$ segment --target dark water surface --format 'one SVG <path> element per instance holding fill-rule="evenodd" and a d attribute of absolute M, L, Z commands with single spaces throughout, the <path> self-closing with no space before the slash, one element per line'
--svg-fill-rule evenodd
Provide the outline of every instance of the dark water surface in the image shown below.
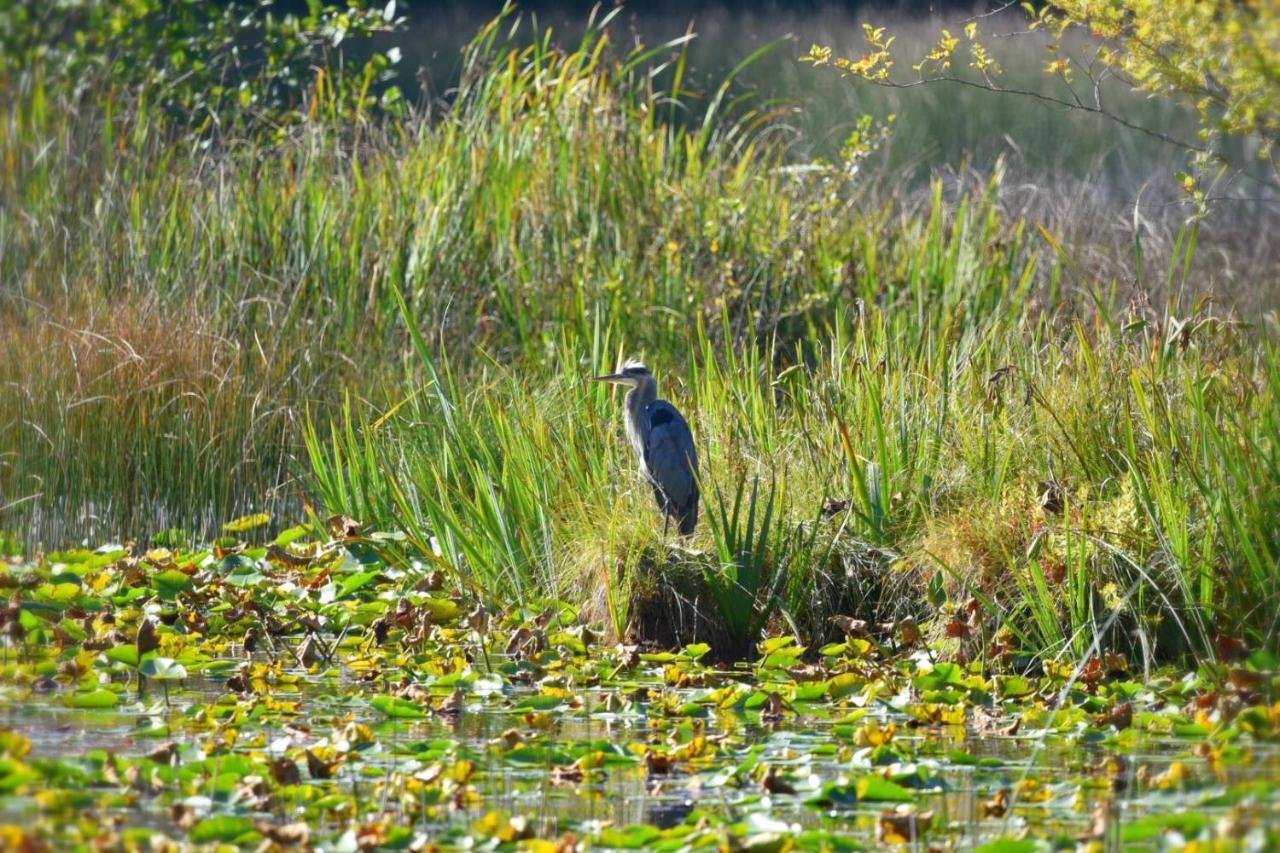
<path fill-rule="evenodd" d="M 604 710 L 611 690 L 583 692 L 587 708 L 547 714 L 543 736 L 533 741 L 525 712 L 511 706 L 530 691 L 519 689 L 481 699 L 472 697 L 459 715 L 415 721 L 389 721 L 364 700 L 368 687 L 340 679 L 303 677 L 297 690 L 273 693 L 272 699 L 299 700 L 307 712 L 287 730 L 278 723 L 242 731 L 243 750 L 282 752 L 284 747 L 323 745 L 322 737 L 351 715 L 371 727 L 379 743 L 343 768 L 337 785 L 377 798 L 379 778 L 418 771 L 429 763 L 415 758 L 433 741 L 449 741 L 453 755 L 475 761 L 479 802 L 416 825 L 423 837 L 435 839 L 452 827 L 463 831 L 491 810 L 527 816 L 541 837 L 553 837 L 573 826 L 583 833 L 605 825 L 647 824 L 661 828 L 682 824 L 695 810 L 775 831 L 826 830 L 876 845 L 876 817 L 892 803 L 866 802 L 847 807 L 823 808 L 804 803 L 826 781 L 862 776 L 872 768 L 837 730 L 828 707 L 798 705 L 799 715 L 771 724 L 750 713 L 717 712 L 691 721 L 654 716 L 650 705 L 636 702 L 624 714 Z M 1263 794 L 1261 804 L 1232 809 L 1226 795 L 1234 786 L 1280 779 L 1280 744 L 1250 745 L 1246 759 L 1211 770 L 1193 740 L 1143 733 L 1126 746 L 1024 729 L 1015 734 L 984 734 L 969 727 L 911 728 L 905 715 L 885 713 L 880 718 L 901 727 L 893 743 L 942 778 L 942 790 L 920 792 L 915 806 L 934 812 L 934 838 L 953 837 L 962 849 L 1031 828 L 1034 836 L 1073 839 L 1087 834 L 1099 803 L 1114 797 L 1112 826 L 1120 830 L 1147 815 L 1195 811 L 1214 823 L 1256 821 L 1255 841 L 1278 820 L 1273 794 Z M 190 679 L 167 715 L 154 687 L 147 702 L 99 713 L 62 708 L 52 697 L 0 702 L 0 727 L 15 729 L 32 739 L 32 758 L 73 758 L 99 749 L 126 757 L 147 754 L 164 740 L 139 733 L 180 719 L 190 701 L 213 702 L 226 689 L 220 680 Z M 720 746 L 714 760 L 679 765 L 668 775 L 649 774 L 643 765 L 610 767 L 578 784 L 554 784 L 549 764 L 513 764 L 492 747 L 507 731 L 517 730 L 540 747 L 566 748 L 598 741 L 621 745 L 666 742 L 670 729 L 686 725 Z M 735 779 L 731 771 L 754 751 L 759 761 L 787 774 L 798 793 L 768 795 L 754 781 Z M 122 813 L 128 824 L 175 832 L 168 810 L 140 798 L 138 808 Z M 1197 784 L 1158 791 L 1140 781 L 1168 772 L 1177 763 L 1190 770 Z M 35 815 L 32 799 L 7 798 L 0 819 L 21 824 Z M 984 816 L 984 804 L 1000 789 L 1009 793 L 1010 807 L 1002 818 Z M 1138 849 L 1161 849 L 1179 837 L 1167 833 L 1139 844 Z M 961 751 L 978 766 L 956 764 Z M 219 803 L 196 804 L 219 814 Z M 304 733 L 309 726 L 317 735 L 310 743 Z M 1245 834 L 1242 849 L 1256 849 Z"/>

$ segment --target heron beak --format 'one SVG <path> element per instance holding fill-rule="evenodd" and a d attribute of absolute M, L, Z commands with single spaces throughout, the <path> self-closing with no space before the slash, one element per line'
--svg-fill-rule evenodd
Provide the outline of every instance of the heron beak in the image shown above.
<path fill-rule="evenodd" d="M 613 383 L 623 383 L 628 379 L 622 374 L 611 374 L 601 376 L 593 377 L 593 381 L 599 381 Z"/>

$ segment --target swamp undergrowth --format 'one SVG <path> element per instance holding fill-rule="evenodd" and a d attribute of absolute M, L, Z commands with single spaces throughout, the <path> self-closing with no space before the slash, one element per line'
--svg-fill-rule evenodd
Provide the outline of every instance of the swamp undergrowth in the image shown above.
<path fill-rule="evenodd" d="M 282 66 L 267 90 L 288 116 L 204 123 L 222 99 L 182 124 L 182 91 L 155 108 L 138 82 L 60 78 L 54 67 L 0 65 L 0 456 L 0 847 L 164 847 L 170 843 L 272 848 L 845 849 L 923 843 L 1003 851 L 1135 845 L 1275 847 L 1280 711 L 1275 650 L 1280 597 L 1280 352 L 1273 315 L 1232 311 L 1267 302 L 1261 270 L 1191 221 L 1163 244 L 1133 206 L 1132 256 L 1101 267 L 1064 233 L 1097 233 L 1090 206 L 1011 204 L 1028 186 L 1003 169 L 903 188 L 870 168 L 888 135 L 870 119 L 832 160 L 799 160 L 788 105 L 742 97 L 733 84 L 693 92 L 687 39 L 629 48 L 606 12 L 570 44 L 520 26 L 511 8 L 469 43 L 451 102 L 375 113 L 360 83 L 384 82 L 382 62 L 345 81 L 327 42 L 305 41 L 325 70 L 310 86 Z M 693 538 L 666 533 L 621 432 L 621 397 L 589 379 L 638 354 L 690 421 L 701 458 L 702 519 Z M 398 26 L 395 9 L 358 6 L 362 33 Z M 288 28 L 341 22 L 342 11 L 317 4 Z M 162 16 L 163 3 L 96 10 Z"/>
<path fill-rule="evenodd" d="M 739 649 L 784 624 L 819 642 L 833 636 L 832 615 L 936 617 L 927 589 L 954 608 L 977 596 L 997 629 L 1044 653 L 1103 644 L 1160 659 L 1213 652 L 1216 633 L 1274 644 L 1276 603 L 1276 348 L 1272 317 L 1238 318 L 1196 293 L 1197 224 L 1188 224 L 1165 264 L 1146 256 L 1131 282 L 1091 280 L 1046 226 L 1008 215 L 1001 171 L 952 193 L 936 182 L 925 197 L 884 197 L 857 177 L 875 146 L 852 146 L 846 159 L 794 168 L 774 109 L 718 91 L 699 122 L 670 120 L 684 90 L 657 88 L 654 63 L 682 61 L 682 44 L 617 48 L 606 20 L 589 25 L 577 46 L 506 40 L 511 11 L 482 30 L 466 51 L 461 86 L 448 110 L 409 121 L 305 122 L 274 144 L 192 145 L 153 119 L 128 126 L 84 100 L 50 110 L 59 93 L 40 75 L 9 77 L 4 194 L 24 216 L 0 217 L 4 294 L 3 523 L 65 529 L 203 538 L 194 528 L 276 500 L 296 514 L 306 502 L 406 533 L 411 547 L 499 605 L 538 594 L 582 601 L 621 638 L 644 627 L 630 596 L 676 577 L 703 581 L 671 592 L 733 623 Z M 630 354 L 643 355 L 692 422 L 705 464 L 703 532 L 677 553 L 664 541 L 616 429 L 619 401 L 582 381 Z M 746 550 L 728 528 L 732 497 L 769 483 L 773 510 Z"/>
<path fill-rule="evenodd" d="M 1088 845 L 1226 843 L 1258 850 L 1275 843 L 1279 713 L 1276 656 L 1235 639 L 1220 643 L 1220 661 L 1189 670 L 1143 669 L 1115 651 L 1038 661 L 1007 645 L 983 661 L 956 662 L 908 616 L 879 625 L 844 616 L 838 641 L 810 647 L 785 632 L 741 651 L 739 664 L 713 663 L 707 642 L 651 652 L 630 644 L 607 644 L 580 607 L 535 597 L 498 611 L 430 562 L 379 557 L 405 534 L 366 528 L 341 515 L 264 536 L 265 515 L 234 520 L 214 545 L 196 549 L 107 546 L 5 559 L 0 578 L 11 599 L 2 612 L 0 735 L 0 836 L 14 848 L 205 845 L 413 849 L 428 845 L 496 849 L 777 847 L 838 851 L 924 841 L 993 850 L 1054 850 L 1068 839 Z"/>

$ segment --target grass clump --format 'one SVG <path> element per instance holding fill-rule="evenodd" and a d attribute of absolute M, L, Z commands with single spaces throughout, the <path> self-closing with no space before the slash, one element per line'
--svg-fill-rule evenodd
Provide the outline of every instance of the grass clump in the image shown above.
<path fill-rule="evenodd" d="M 374 429 L 343 425 L 329 448 L 314 434 L 312 460 L 325 501 L 407 529 L 420 548 L 491 596 L 545 594 L 599 602 L 618 636 L 655 628 L 646 594 L 674 614 L 678 600 L 715 612 L 716 629 L 689 618 L 690 635 L 716 630 L 726 646 L 746 649 L 766 630 L 785 627 L 817 640 L 833 635 L 829 616 L 855 612 L 875 620 L 949 615 L 946 602 L 928 603 L 924 592 L 936 573 L 952 603 L 975 597 L 993 623 L 1031 651 L 1056 652 L 1103 644 L 1158 656 L 1211 651 L 1215 633 L 1240 631 L 1267 642 L 1274 633 L 1255 607 L 1261 577 L 1249 551 L 1229 557 L 1227 541 L 1251 525 L 1243 517 L 1230 533 L 1207 521 L 1229 492 L 1251 481 L 1266 493 L 1275 438 L 1269 333 L 1253 337 L 1205 309 L 1181 318 L 1176 297 L 1162 313 L 1098 290 L 1065 292 L 1059 263 L 999 211 L 1000 180 L 953 201 L 937 187 L 923 215 L 866 210 L 844 178 L 789 178 L 765 139 L 669 124 L 628 139 L 630 171 L 608 179 L 579 171 L 575 145 L 597 152 L 594 134 L 621 98 L 610 98 L 582 120 L 557 126 L 559 162 L 513 161 L 490 193 L 557 180 L 560 192 L 537 193 L 503 244 L 518 247 L 535 232 L 541 243 L 516 263 L 508 247 L 487 256 L 517 280 L 552 247 L 577 240 L 565 222 L 613 234 L 571 265 L 574 282 L 536 284 L 537 301 L 521 307 L 519 285 L 504 296 L 503 327 L 541 332 L 537 349 L 472 340 L 460 348 L 448 330 L 414 336 L 424 388 L 412 379 L 403 405 Z M 686 411 L 700 444 L 708 518 L 688 549 L 662 545 L 659 518 L 616 430 L 620 403 L 582 381 L 633 352 L 643 353 L 667 395 Z M 529 50 L 500 67 L 516 133 L 531 133 L 544 116 L 540 55 Z M 585 52 L 556 59 L 556 91 L 604 92 L 622 74 L 585 61 Z M 639 212 L 623 221 L 608 203 L 584 220 L 561 213 L 566 200 L 608 196 L 630 188 Z M 605 261 L 628 272 L 616 288 L 581 269 Z M 1251 553 L 1275 554 L 1274 537 L 1255 516 Z M 1224 395 L 1237 386 L 1256 390 L 1233 401 L 1248 420 L 1227 418 Z M 1196 554 L 1175 543 L 1215 539 Z M 406 321 L 421 323 L 422 307 L 407 304 Z M 568 293 L 578 306 L 548 313 Z M 1176 495 L 1183 515 L 1159 509 Z M 1205 442 L 1226 428 L 1235 442 Z M 464 111 L 450 120 L 483 127 Z M 702 224 L 682 216 L 692 203 Z"/>
<path fill-rule="evenodd" d="M 107 111 L 51 111 L 39 77 L 24 78 L 4 122 L 4 206 L 25 216 L 0 216 L 0 275 L 13 284 L 0 310 L 8 344 L 0 484 L 43 514 L 102 513 L 104 528 L 146 527 L 157 506 L 187 508 L 158 526 L 207 527 L 295 491 L 325 508 L 404 533 L 381 544 L 399 564 L 438 570 L 495 606 L 552 597 L 583 603 L 620 638 L 649 635 L 679 601 L 691 605 L 669 639 L 713 637 L 726 655 L 748 650 L 763 633 L 794 632 L 815 643 L 838 635 L 837 615 L 877 624 L 933 620 L 936 635 L 1005 633 L 1031 655 L 1123 646 L 1154 657 L 1213 652 L 1219 632 L 1275 643 L 1278 355 L 1270 319 L 1247 325 L 1192 299 L 1196 226 L 1188 226 L 1158 287 L 1140 261 L 1132 285 L 1090 279 L 1043 224 L 1009 214 L 1003 172 L 954 190 L 936 181 L 924 195 L 878 193 L 859 177 L 860 160 L 795 164 L 780 113 L 717 91 L 697 121 L 682 120 L 681 45 L 616 50 L 606 25 L 590 26 L 577 46 L 506 40 L 507 16 L 485 27 L 467 51 L 457 96 L 443 112 L 381 123 L 303 122 L 270 146 L 254 139 L 202 149 L 143 122 L 125 127 Z M 620 400 L 583 380 L 641 353 L 692 425 L 703 464 L 704 524 L 689 543 L 668 540 L 619 430 Z M 653 66 L 669 57 L 672 86 L 659 87 Z M 300 443 L 305 465 L 288 467 Z"/>

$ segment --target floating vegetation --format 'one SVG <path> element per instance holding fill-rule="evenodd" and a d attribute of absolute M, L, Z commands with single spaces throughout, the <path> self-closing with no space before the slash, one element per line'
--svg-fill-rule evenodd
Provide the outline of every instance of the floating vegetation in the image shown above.
<path fill-rule="evenodd" d="M 815 648 L 783 634 L 760 642 L 746 661 L 721 661 L 705 643 L 668 651 L 610 642 L 570 604 L 539 600 L 498 612 L 455 586 L 449 574 L 386 547 L 397 535 L 362 532 L 356 521 L 337 517 L 331 527 L 295 526 L 265 545 L 225 538 L 202 550 L 117 546 L 8 558 L 0 582 L 7 591 L 0 725 L 0 836 L 13 848 L 146 848 L 169 841 L 259 848 L 418 849 L 434 846 L 546 850 L 593 848 L 850 850 L 893 844 L 1005 851 L 1090 847 L 1175 849 L 1212 840 L 1259 851 L 1280 843 L 1280 676 L 1275 656 L 1221 637 L 1218 662 L 1143 674 L 1119 654 L 1093 654 L 1078 660 L 1032 658 L 995 641 L 966 663 L 915 626 L 839 620 L 845 640 Z M 249 531 L 259 518 L 226 526 Z"/>

